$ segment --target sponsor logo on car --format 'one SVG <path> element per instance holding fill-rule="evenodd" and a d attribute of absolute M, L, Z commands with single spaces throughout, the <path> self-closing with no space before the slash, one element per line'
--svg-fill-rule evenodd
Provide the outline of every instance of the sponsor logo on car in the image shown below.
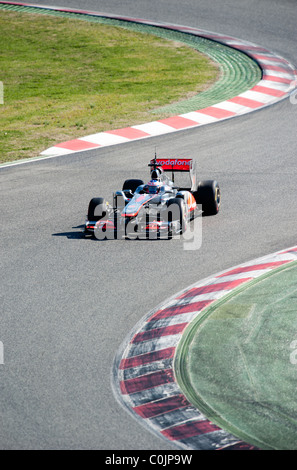
<path fill-rule="evenodd" d="M 190 171 L 192 164 L 193 160 L 191 159 L 181 159 L 175 158 L 177 159 L 172 159 L 168 158 L 170 159 L 159 159 L 153 160 L 150 162 L 156 164 L 156 166 L 160 166 L 164 170 L 186 171 Z"/>

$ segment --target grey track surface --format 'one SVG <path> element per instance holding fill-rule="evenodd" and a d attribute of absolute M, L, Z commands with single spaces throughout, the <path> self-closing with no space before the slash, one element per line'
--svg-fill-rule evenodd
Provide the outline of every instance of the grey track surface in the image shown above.
<path fill-rule="evenodd" d="M 1 401 L 0 449 L 65 449 L 150 450 L 173 449 L 172 445 L 160 440 L 131 418 L 116 401 L 111 391 L 110 376 L 114 355 L 135 324 L 151 309 L 171 295 L 198 280 L 243 262 L 296 244 L 297 222 L 296 189 L 297 174 L 296 147 L 297 108 L 288 100 L 248 115 L 196 129 L 90 152 L 1 169 L 1 300 L 0 339 L 3 343 L 5 364 L 0 365 Z M 203 244 L 199 251 L 185 251 L 179 240 L 153 242 L 112 241 L 100 242 L 81 239 L 79 226 L 83 224 L 89 198 L 96 196 L 109 196 L 128 177 L 147 177 L 147 164 L 153 153 L 156 144 L 159 156 L 196 156 L 201 178 L 217 177 L 222 189 L 222 209 L 218 216 L 203 219 Z M 222 2 L 218 0 L 175 0 L 67 1 L 55 1 L 54 5 L 98 11 L 186 25 L 227 34 L 254 42 L 280 54 L 293 63 L 297 63 L 296 35 L 297 13 L 296 0 L 251 0 Z M 51 1 L 47 0 L 34 3 L 48 5 Z"/>

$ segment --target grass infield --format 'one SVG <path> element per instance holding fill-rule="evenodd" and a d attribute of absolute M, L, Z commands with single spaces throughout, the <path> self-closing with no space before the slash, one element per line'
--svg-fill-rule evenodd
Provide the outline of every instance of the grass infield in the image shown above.
<path fill-rule="evenodd" d="M 190 325 L 178 348 L 175 365 L 178 381 L 188 399 L 214 423 L 238 437 L 262 449 L 296 450 L 297 414 L 296 382 L 297 378 L 297 323 L 296 316 L 297 306 L 296 285 L 297 263 L 294 262 L 250 282 L 215 303 Z"/>
<path fill-rule="evenodd" d="M 0 163 L 36 156 L 43 150 L 60 142 L 103 131 L 144 123 L 152 120 L 151 110 L 188 98 L 204 90 L 217 80 L 220 70 L 210 59 L 188 46 L 144 33 L 129 31 L 118 27 L 57 17 L 15 12 L 0 11 L 0 77 L 4 90 L 4 104 L 0 104 Z M 153 120 L 165 117 L 165 113 L 158 115 L 154 114 Z"/>

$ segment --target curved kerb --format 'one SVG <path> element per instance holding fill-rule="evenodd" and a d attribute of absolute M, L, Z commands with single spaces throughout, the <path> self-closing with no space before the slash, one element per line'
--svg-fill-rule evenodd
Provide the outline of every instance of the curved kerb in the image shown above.
<path fill-rule="evenodd" d="M 190 286 L 166 301 L 143 318 L 125 340 L 115 358 L 112 374 L 112 384 L 116 398 L 138 421 L 162 438 L 171 441 L 177 448 L 199 450 L 238 449 L 253 450 L 255 446 L 245 442 L 211 422 L 202 412 L 190 403 L 177 382 L 178 372 L 175 368 L 176 351 L 194 322 L 204 315 L 209 308 L 213 308 L 217 302 L 223 302 L 238 290 L 280 268 L 297 260 L 297 245 L 290 248 L 226 270 Z"/>
<path fill-rule="evenodd" d="M 258 45 L 232 37 L 206 31 L 195 28 L 164 23 L 158 23 L 140 19 L 87 11 L 53 7 L 44 7 L 32 4 L 16 2 L 0 2 L 1 5 L 11 8 L 24 8 L 24 12 L 28 7 L 47 14 L 51 13 L 82 15 L 87 17 L 127 23 L 135 25 L 141 25 L 169 32 L 182 33 L 185 38 L 201 38 L 210 42 L 223 45 L 243 53 L 253 59 L 260 67 L 262 75 L 257 83 L 249 89 L 205 107 L 201 109 L 193 110 L 176 115 L 167 118 L 125 128 L 101 132 L 57 144 L 43 151 L 41 157 L 48 158 L 119 144 L 201 126 L 249 113 L 275 103 L 287 97 L 296 89 L 297 81 L 297 69 L 285 59 Z M 5 164 L 6 166 L 28 162 L 37 158 Z"/>

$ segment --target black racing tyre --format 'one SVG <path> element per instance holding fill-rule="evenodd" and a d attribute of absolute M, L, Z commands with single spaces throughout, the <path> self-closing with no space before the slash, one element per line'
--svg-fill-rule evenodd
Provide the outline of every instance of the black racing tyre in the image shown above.
<path fill-rule="evenodd" d="M 106 216 L 107 211 L 107 207 L 105 199 L 101 197 L 97 197 L 99 198 L 94 198 L 90 201 L 88 209 L 88 220 L 94 222 L 99 220 Z"/>
<path fill-rule="evenodd" d="M 208 180 L 199 182 L 198 186 L 197 191 L 193 194 L 196 200 L 197 204 L 202 205 L 202 210 L 204 216 L 214 215 L 218 213 L 220 208 L 221 202 L 221 194 L 219 185 L 216 180 Z"/>
<path fill-rule="evenodd" d="M 122 190 L 129 190 L 133 193 L 134 193 L 138 186 L 143 185 L 144 183 L 142 180 L 138 179 L 127 179 L 129 180 L 125 180 L 123 185 Z"/>
<path fill-rule="evenodd" d="M 168 222 L 171 223 L 169 222 L 179 221 L 180 225 L 180 233 L 183 233 L 186 229 L 186 211 L 185 204 L 183 198 L 178 197 L 169 200 L 167 205 L 168 215 Z"/>

